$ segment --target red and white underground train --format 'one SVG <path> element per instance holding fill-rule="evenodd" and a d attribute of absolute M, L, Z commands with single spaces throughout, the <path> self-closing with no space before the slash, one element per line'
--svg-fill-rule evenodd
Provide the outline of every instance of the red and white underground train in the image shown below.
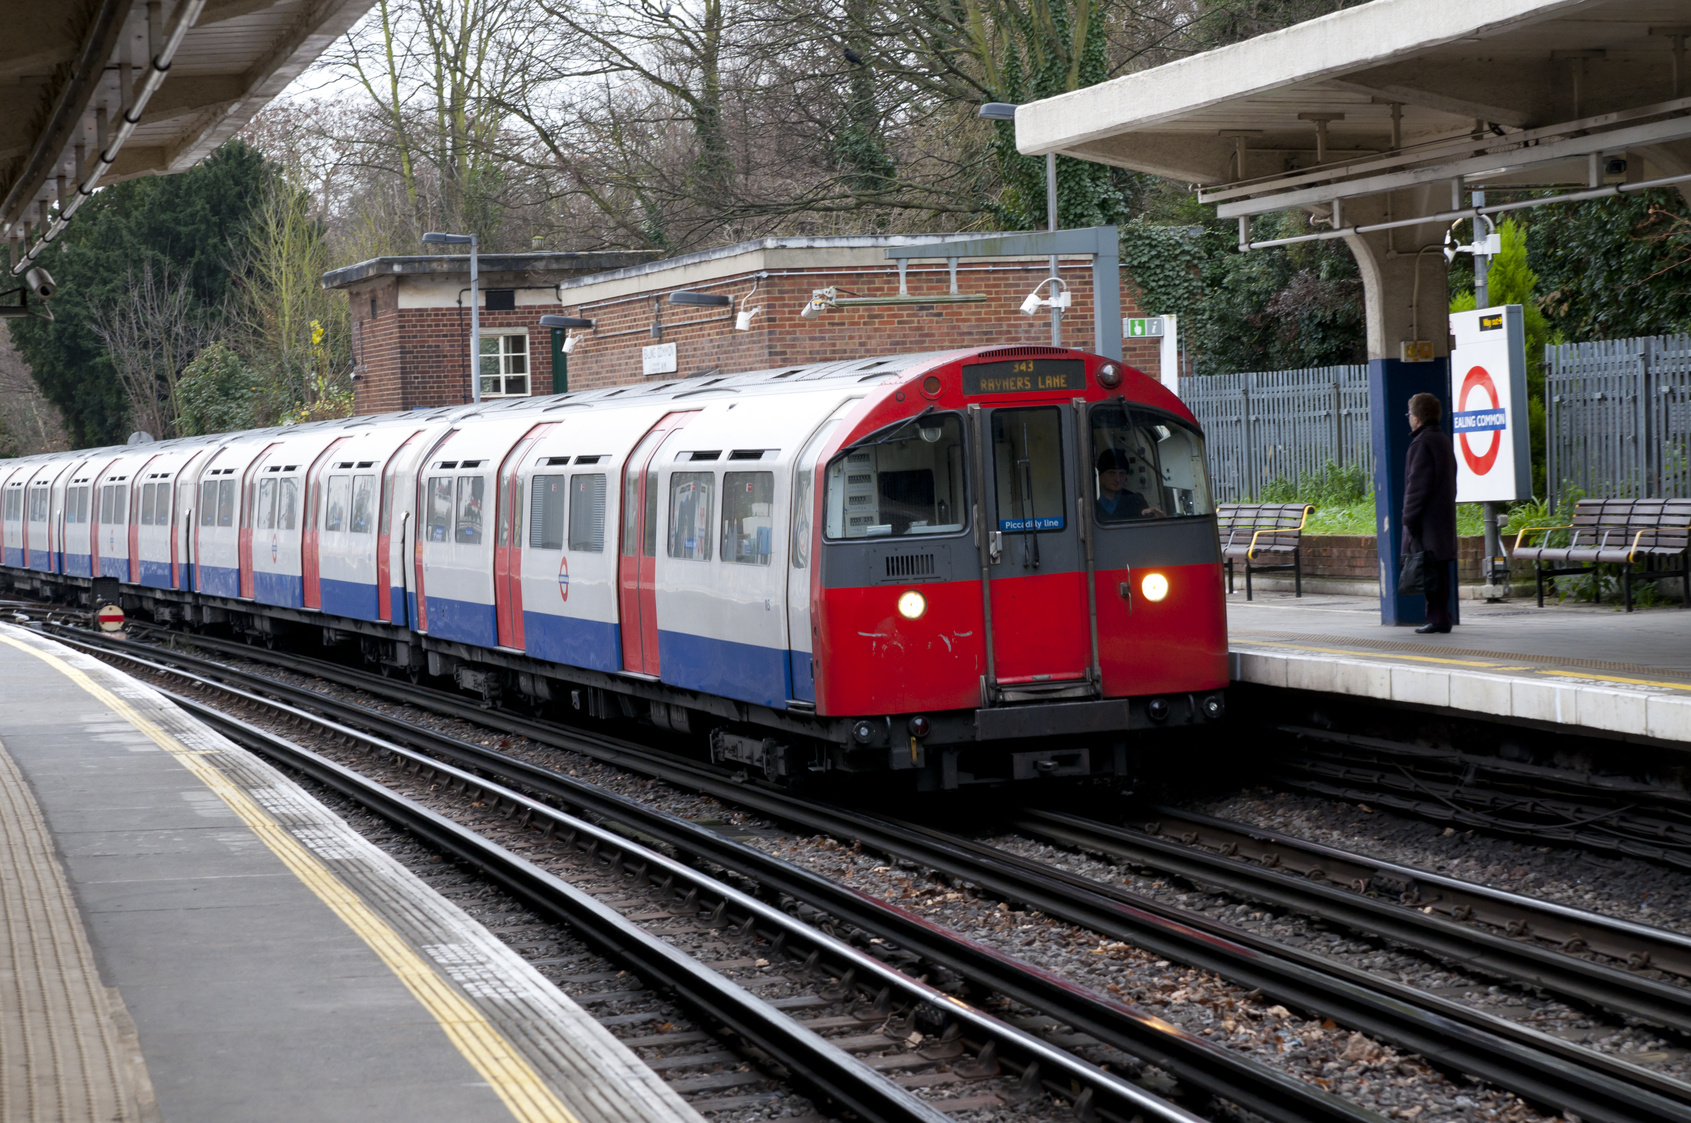
<path fill-rule="evenodd" d="M 1122 774 L 1161 731 L 1219 720 L 1228 673 L 1222 574 L 1199 428 L 1181 402 L 1153 379 L 1106 358 L 1061 348 L 1017 346 L 843 361 L 0 461 L 4 541 L 0 583 L 57 597 L 85 596 L 95 578 L 115 578 L 126 610 L 166 623 L 224 626 L 258 639 L 312 630 L 330 644 L 358 642 L 368 663 L 453 678 L 463 688 L 709 736 L 712 754 L 780 778 L 812 772 L 909 772 L 920 790 L 1045 777 Z"/>

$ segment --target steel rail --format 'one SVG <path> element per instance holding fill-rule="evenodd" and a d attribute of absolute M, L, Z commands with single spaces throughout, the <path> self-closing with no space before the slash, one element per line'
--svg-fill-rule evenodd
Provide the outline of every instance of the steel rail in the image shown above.
<path fill-rule="evenodd" d="M 953 973 L 985 991 L 1003 994 L 1167 1071 L 1184 1082 L 1282 1123 L 1314 1119 L 1334 1123 L 1381 1123 L 1381 1117 L 1338 1096 L 958 934 L 890 904 L 704 828 L 577 779 L 320 694 L 181 653 L 60 635 L 58 639 L 156 670 L 171 672 L 303 719 L 321 721 L 299 707 L 317 709 L 353 725 L 378 729 L 384 738 L 498 777 L 502 781 L 632 828 L 642 835 L 708 859 L 726 870 L 830 914 Z M 1068 1061 L 1055 1069 L 1065 1087 L 1073 1080 L 1090 1087 L 1100 1075 L 1095 1066 L 1064 1054 Z M 716 776 L 686 775 L 676 782 L 698 788 L 702 777 L 721 787 L 722 798 L 735 801 L 745 790 Z M 203 675 L 161 665 L 146 657 L 157 654 L 198 666 Z M 252 692 L 214 680 L 219 674 L 247 684 Z M 548 739 L 559 747 L 577 748 L 553 730 Z M 1100 1107 L 1116 1095 L 1094 1097 Z M 273 693 L 281 702 L 260 696 Z"/>
<path fill-rule="evenodd" d="M 464 701 L 294 656 L 255 652 L 230 644 L 234 652 L 287 665 L 322 667 L 323 677 L 337 681 L 361 679 L 391 697 L 408 696 L 428 708 L 644 772 L 819 833 L 859 840 L 872 849 L 923 865 L 1083 927 L 1130 942 L 1147 951 L 1208 970 L 1421 1055 L 1438 1066 L 1484 1079 L 1529 1099 L 1590 1120 L 1685 1120 L 1691 1089 L 1657 1074 L 1561 1041 L 1514 1023 L 1161 903 L 1053 867 L 912 824 L 881 821 L 724 780 L 718 773 L 596 734 L 568 733 L 539 722 L 481 710 Z M 222 673 L 241 674 L 204 659 L 199 661 Z"/>
<path fill-rule="evenodd" d="M 933 1123 L 945 1118 L 874 1071 L 744 990 L 587 895 L 472 831 L 335 762 L 194 699 L 161 690 L 170 699 L 246 747 L 305 772 L 494 876 L 497 882 L 550 919 L 575 928 L 648 980 L 669 988 L 797 1073 L 814 1077 L 817 1056 L 823 1062 L 821 1090 L 843 1106 L 872 1118 L 917 1118 Z M 929 1008 L 938 1021 L 957 1021 L 967 1039 L 991 1044 L 994 1057 L 1020 1062 L 1024 1083 L 1036 1079 L 1091 1110 L 1182 1123 L 1196 1123 L 1197 1117 L 1142 1089 L 959 1000 L 707 874 L 627 836 L 566 813 L 483 774 L 496 753 L 459 741 L 459 754 L 478 763 L 474 771 L 249 692 L 219 686 L 232 695 L 277 710 L 335 736 L 353 740 L 446 783 L 474 789 L 529 825 L 542 822 L 559 832 L 586 837 L 649 880 L 669 877 L 699 912 L 699 899 L 718 900 L 726 913 L 747 916 L 793 959 L 816 953 L 857 986 L 898 992 L 902 1001 Z M 742 851 L 773 863 L 780 861 L 695 825 L 602 791 L 579 803 L 626 811 L 642 810 L 655 826 L 667 819 L 666 841 L 684 854 L 715 858 L 693 842 L 712 843 L 711 851 Z M 875 1109 L 886 1088 L 923 1109 L 903 1116 Z M 551 777 L 561 790 L 593 788 L 526 765 L 539 778 Z M 622 814 L 614 821 L 641 822 L 635 815 Z M 867 1080 L 876 1086 L 867 1095 L 861 1085 Z M 147 666 L 149 661 L 125 654 L 125 658 Z M 1370 1112 L 1350 1117 L 1377 1120 Z M 178 670 L 183 677 L 215 685 Z"/>
<path fill-rule="evenodd" d="M 849 1111 L 874 1120 L 942 1123 L 947 1117 L 825 1039 L 704 964 L 645 931 L 591 895 L 473 831 L 328 758 L 185 696 L 160 690 L 167 698 L 242 746 L 314 778 L 465 862 L 549 920 L 571 928 L 630 968 L 643 979 L 672 991 L 685 1003 L 723 1025 L 788 1069 L 796 1083 Z M 558 829 L 597 839 L 602 847 L 646 863 L 652 875 L 666 874 L 697 887 L 709 879 L 663 855 L 462 770 L 366 737 L 372 748 L 434 770 L 443 779 L 471 785 Z M 761 924 L 790 929 L 771 908 L 719 883 L 710 886 L 714 895 Z M 876 961 L 840 944 L 827 950 L 865 974 Z M 806 946 L 824 943 L 811 937 Z"/>
<path fill-rule="evenodd" d="M 1585 949 L 1639 967 L 1652 967 L 1691 979 L 1691 936 L 1443 875 L 1246 824 L 1171 807 L 1156 806 L 1152 816 L 1136 817 L 1147 833 L 1169 835 L 1184 831 L 1195 836 L 1191 841 L 1225 851 L 1272 869 L 1284 869 L 1337 884 L 1359 885 L 1364 892 L 1379 880 L 1402 888 L 1405 905 L 1491 925 L 1515 935 L 1530 936 L 1568 950 Z M 1150 830 L 1152 817 L 1160 824 L 1160 830 Z"/>
<path fill-rule="evenodd" d="M 1059 812 L 1033 811 L 1012 822 L 1013 828 L 1067 846 L 1170 872 L 1188 880 L 1343 925 L 1353 930 L 1389 939 L 1485 972 L 1541 988 L 1562 997 L 1691 1033 L 1691 989 L 1581 958 L 1350 891 L 1339 886 L 1241 862 L 1185 844 Z M 1341 867 L 1336 851 L 1321 857 L 1305 856 L 1308 869 L 1345 874 L 1352 880 L 1367 880 L 1371 871 L 1360 865 L 1367 860 L 1354 855 Z M 1632 950 L 1647 955 L 1652 947 L 1670 949 L 1683 960 L 1691 955 L 1691 939 L 1662 933 L 1662 940 L 1648 941 L 1641 925 L 1634 928 Z M 1245 831 L 1222 829 L 1214 822 L 1192 825 L 1232 847 L 1262 846 Z M 1556 911 L 1519 906 L 1526 899 L 1516 897 L 1515 918 Z M 1270 853 L 1295 849 L 1279 843 Z"/>

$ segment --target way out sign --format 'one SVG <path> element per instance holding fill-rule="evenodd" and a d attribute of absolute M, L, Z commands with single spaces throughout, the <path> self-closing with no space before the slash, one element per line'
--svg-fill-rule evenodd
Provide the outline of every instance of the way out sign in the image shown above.
<path fill-rule="evenodd" d="M 1448 429 L 1456 448 L 1457 502 L 1513 501 L 1531 496 L 1531 467 L 1522 309 L 1518 304 L 1450 314 L 1454 348 L 1451 354 L 1451 410 Z"/>

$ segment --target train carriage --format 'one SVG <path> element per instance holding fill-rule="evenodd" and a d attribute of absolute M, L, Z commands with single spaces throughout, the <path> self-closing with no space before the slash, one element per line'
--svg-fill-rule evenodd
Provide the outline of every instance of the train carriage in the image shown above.
<path fill-rule="evenodd" d="M 909 772 L 919 787 L 1122 773 L 1151 731 L 1219 720 L 1227 672 L 1221 569 L 1201 435 L 1190 413 L 1158 383 L 1114 361 L 1059 347 L 1010 347 L 846 361 L 51 456 L 0 464 L 6 581 L 49 592 L 75 592 L 97 574 L 118 579 L 126 606 L 161 620 L 228 626 L 263 638 L 313 628 L 330 644 L 354 640 L 371 663 L 452 678 L 492 700 L 507 692 L 600 718 L 635 719 L 708 739 L 714 756 L 789 778 L 812 772 Z"/>

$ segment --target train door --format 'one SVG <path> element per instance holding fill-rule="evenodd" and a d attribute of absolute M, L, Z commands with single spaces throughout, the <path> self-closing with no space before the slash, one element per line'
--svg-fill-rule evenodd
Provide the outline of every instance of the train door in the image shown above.
<path fill-rule="evenodd" d="M 302 607 L 321 610 L 320 499 L 324 485 L 321 467 L 327 463 L 332 452 L 352 438 L 344 435 L 335 439 L 310 462 L 304 475 L 304 501 L 302 513 L 302 546 L 301 563 L 302 585 Z"/>
<path fill-rule="evenodd" d="M 497 532 L 494 559 L 498 646 L 519 649 L 525 647 L 522 611 L 521 468 L 522 459 L 542 435 L 556 426 L 558 422 L 547 422 L 536 425 L 516 443 L 501 463 L 497 480 L 496 508 Z"/>
<path fill-rule="evenodd" d="M 618 579 L 620 628 L 624 670 L 655 676 L 660 674 L 655 579 L 659 501 L 655 455 L 669 434 L 683 427 L 693 416 L 691 412 L 666 414 L 643 438 L 623 466 L 622 524 Z"/>
<path fill-rule="evenodd" d="M 990 636 L 990 684 L 1002 698 L 1089 696 L 1094 692 L 1085 560 L 1076 521 L 1072 482 L 1076 477 L 1070 410 L 1054 404 L 970 406 L 975 432 L 977 475 L 981 480 L 987 552 L 983 572 Z"/>
<path fill-rule="evenodd" d="M 240 513 L 238 538 L 239 596 L 254 600 L 253 545 L 252 541 L 254 517 L 257 506 L 258 471 L 271 450 L 276 448 L 278 441 L 265 446 L 259 454 L 249 462 L 242 475 L 240 489 L 243 499 Z"/>
<path fill-rule="evenodd" d="M 788 620 L 789 701 L 814 704 L 815 692 L 812 656 L 814 651 L 811 618 L 812 575 L 811 556 L 815 543 L 815 514 L 817 506 L 816 476 L 820 451 L 844 415 L 856 407 L 860 399 L 854 398 L 845 403 L 819 427 L 802 449 L 795 462 L 786 597 Z"/>
<path fill-rule="evenodd" d="M 392 578 L 394 569 L 392 529 L 395 500 L 396 472 L 402 453 L 420 434 L 420 430 L 412 433 L 388 456 L 381 475 L 381 491 L 379 508 L 376 564 L 378 600 L 377 608 L 379 620 L 408 622 L 406 607 L 402 603 L 396 610 Z M 404 584 L 404 565 L 401 559 L 398 569 Z M 408 522 L 402 518 L 402 544 L 405 536 L 403 532 Z"/>

